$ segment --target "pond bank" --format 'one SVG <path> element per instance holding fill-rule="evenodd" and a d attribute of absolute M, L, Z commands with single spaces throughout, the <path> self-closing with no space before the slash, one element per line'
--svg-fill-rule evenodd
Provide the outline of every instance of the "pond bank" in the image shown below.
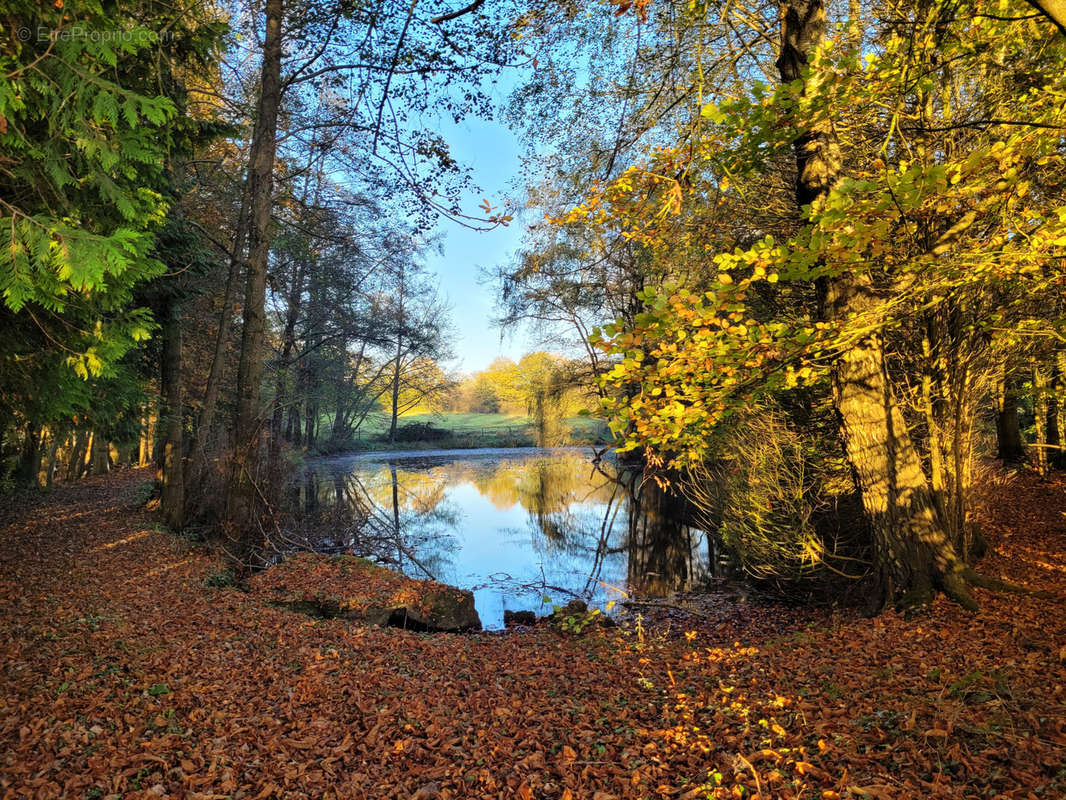
<path fill-rule="evenodd" d="M 418 581 L 358 557 L 347 555 L 332 556 L 298 553 L 252 577 L 250 581 L 251 596 L 272 604 L 323 619 L 339 619 L 380 626 L 392 626 L 410 630 L 430 632 L 479 632 L 482 627 L 471 592 L 433 581 Z"/>

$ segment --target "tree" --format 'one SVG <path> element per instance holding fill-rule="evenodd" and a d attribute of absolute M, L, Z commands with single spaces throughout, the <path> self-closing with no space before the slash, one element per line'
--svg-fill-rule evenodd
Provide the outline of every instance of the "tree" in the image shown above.
<path fill-rule="evenodd" d="M 237 386 L 234 445 L 224 517 L 239 561 L 246 567 L 259 540 L 264 498 L 257 487 L 263 411 L 260 401 L 267 329 L 265 303 L 275 227 L 271 215 L 276 163 L 305 162 L 324 174 L 342 175 L 345 184 L 363 186 L 367 197 L 404 203 L 423 229 L 441 211 L 475 225 L 493 226 L 507 222 L 500 214 L 477 218 L 463 214 L 458 206 L 456 188 L 466 180 L 440 136 L 425 130 L 420 115 L 433 107 L 457 118 L 486 109 L 486 95 L 474 84 L 465 92 L 432 93 L 429 89 L 447 89 L 474 66 L 495 70 L 506 56 L 505 38 L 476 7 L 426 20 L 410 4 L 387 1 L 362 7 L 340 2 L 312 5 L 269 0 L 264 5 L 262 50 L 253 54 L 259 64 L 254 127 L 249 148 L 245 210 L 248 232 L 248 253 Z M 393 408 L 398 406 L 399 373 L 407 334 L 394 336 Z M 312 439 L 319 422 L 308 404 L 304 440 Z M 236 261 L 242 248 L 239 240 L 233 250 Z"/>
<path fill-rule="evenodd" d="M 855 472 L 865 507 L 877 540 L 879 565 L 886 599 L 925 602 L 934 588 L 940 588 L 967 607 L 977 608 L 966 589 L 961 562 L 937 512 L 920 459 L 888 380 L 881 334 L 875 329 L 837 359 L 833 376 L 834 401 L 841 420 L 842 433 L 850 463 Z M 797 125 L 799 132 L 794 140 L 797 204 L 809 215 L 815 215 L 841 179 L 841 156 L 838 142 L 829 120 Z M 783 85 L 811 80 L 803 73 L 826 38 L 825 12 L 821 0 L 794 0 L 782 9 L 782 44 L 778 65 Z M 846 271 L 825 275 L 819 289 L 827 323 L 838 324 L 868 315 L 872 306 L 873 282 L 868 272 Z"/>
<path fill-rule="evenodd" d="M 6 320 L 17 334 L 7 339 L 2 384 L 16 426 L 24 428 L 28 462 L 35 459 L 45 432 L 50 440 L 51 461 L 68 435 L 87 443 L 71 429 L 99 416 L 89 404 L 103 392 L 132 401 L 139 388 L 118 383 L 138 378 L 128 365 L 133 349 L 148 338 L 155 325 L 138 289 L 167 269 L 155 246 L 174 201 L 170 163 L 197 126 L 176 117 L 185 94 L 175 63 L 200 64 L 211 61 L 222 27 L 196 4 L 131 8 L 110 3 L 83 3 L 75 10 L 24 3 L 7 8 L 9 29 L 26 32 L 0 55 L 0 147 L 8 156 L 0 177 L 0 222 L 11 235 L 0 277 Z M 107 466 L 106 422 L 101 419 L 93 437 L 96 466 Z M 70 370 L 86 385 L 68 378 Z"/>
<path fill-rule="evenodd" d="M 732 250 L 717 248 L 702 285 L 682 276 L 659 291 L 643 291 L 644 311 L 605 329 L 605 351 L 612 361 L 603 407 L 629 449 L 643 448 L 661 465 L 682 468 L 713 456 L 718 434 L 743 405 L 766 399 L 789 400 L 798 411 L 830 387 L 847 450 L 874 532 L 885 600 L 923 602 L 936 587 L 972 607 L 966 584 L 987 582 L 965 565 L 981 544 L 969 518 L 971 439 L 976 398 L 1005 350 L 1016 353 L 1020 338 L 1059 334 L 1061 315 L 1044 313 L 1036 322 L 1031 297 L 1056 310 L 1062 179 L 1052 103 L 1058 80 L 1059 41 L 1044 43 L 1024 69 L 990 80 L 988 59 L 1016 51 L 1032 29 L 1032 21 L 982 17 L 948 4 L 896 4 L 880 30 L 829 41 L 821 3 L 792 3 L 783 8 L 779 86 L 774 90 L 755 82 L 743 97 L 705 106 L 700 136 L 680 147 L 661 149 L 570 213 L 567 221 L 616 226 L 655 257 L 670 258 L 680 241 L 668 231 L 719 217 L 715 207 L 730 206 L 751 230 L 749 242 Z M 781 156 L 792 151 L 796 221 L 773 237 L 729 201 L 780 175 Z M 877 42 L 860 63 L 858 41 Z"/>
<path fill-rule="evenodd" d="M 381 336 L 385 351 L 389 353 L 390 372 L 388 412 L 390 416 L 388 442 L 394 443 L 399 416 L 403 409 L 401 395 L 405 389 L 414 389 L 420 397 L 447 389 L 447 382 L 421 380 L 426 376 L 425 366 L 447 358 L 449 354 L 447 307 L 438 295 L 436 286 L 428 281 L 421 265 L 411 260 L 413 242 L 396 242 L 390 261 L 383 270 L 377 303 L 384 326 Z"/>
<path fill-rule="evenodd" d="M 261 423 L 259 401 L 264 362 L 265 302 L 268 262 L 272 243 L 271 208 L 277 141 L 277 125 L 281 99 L 282 27 L 285 9 L 283 0 L 265 0 L 265 34 L 257 110 L 249 160 L 248 218 L 249 222 L 249 252 L 243 308 L 243 324 L 237 379 L 237 407 L 234 429 L 234 443 L 225 519 L 236 542 L 237 562 L 247 568 L 258 532 L 256 454 Z"/>

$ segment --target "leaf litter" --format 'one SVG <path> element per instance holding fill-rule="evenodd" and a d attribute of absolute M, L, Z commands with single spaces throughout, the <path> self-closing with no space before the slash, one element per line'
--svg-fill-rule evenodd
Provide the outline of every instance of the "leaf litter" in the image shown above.
<path fill-rule="evenodd" d="M 1041 596 L 978 592 L 982 610 L 973 615 L 943 600 L 912 620 L 890 612 L 870 620 L 848 613 L 722 600 L 679 623 L 589 627 L 577 636 L 543 625 L 514 634 L 429 635 L 296 614 L 236 589 L 209 586 L 220 565 L 210 552 L 159 530 L 149 515 L 122 502 L 141 472 L 122 472 L 12 503 L 0 521 L 0 660 L 0 798 L 544 798 L 608 800 L 615 798 L 1058 798 L 1066 794 L 1066 484 L 1022 474 L 1000 484 L 981 521 L 995 548 L 980 569 L 1046 593 Z"/>

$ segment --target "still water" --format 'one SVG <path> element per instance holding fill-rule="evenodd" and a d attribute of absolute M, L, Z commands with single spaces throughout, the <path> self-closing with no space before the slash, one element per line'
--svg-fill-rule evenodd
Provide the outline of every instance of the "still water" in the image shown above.
<path fill-rule="evenodd" d="M 595 463 L 588 448 L 531 448 L 353 454 L 316 460 L 290 492 L 290 506 L 295 511 L 294 544 L 322 551 L 354 551 L 419 578 L 428 577 L 472 591 L 485 628 L 502 628 L 504 610 L 530 610 L 542 615 L 576 597 L 602 608 L 611 600 L 664 595 L 705 580 L 709 569 L 709 544 L 704 533 L 677 520 L 659 489 L 607 459 Z"/>

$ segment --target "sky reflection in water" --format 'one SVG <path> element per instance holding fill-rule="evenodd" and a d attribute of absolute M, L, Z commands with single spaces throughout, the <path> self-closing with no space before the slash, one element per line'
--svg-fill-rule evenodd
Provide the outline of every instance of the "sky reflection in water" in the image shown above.
<path fill-rule="evenodd" d="M 355 454 L 320 460 L 312 464 L 306 496 L 314 495 L 316 512 L 341 504 L 372 505 L 375 524 L 394 538 L 398 530 L 398 546 L 375 545 L 374 554 L 418 578 L 428 572 L 441 581 L 472 590 L 485 628 L 502 628 L 504 610 L 531 610 L 542 615 L 578 596 L 601 608 L 610 600 L 624 599 L 623 591 L 657 594 L 685 585 L 705 574 L 706 548 L 703 535 L 668 520 L 664 526 L 662 513 L 638 514 L 631 496 L 631 479 L 619 474 L 611 461 L 594 468 L 588 449 L 558 448 Z M 369 550 L 365 541 L 351 546 Z"/>

